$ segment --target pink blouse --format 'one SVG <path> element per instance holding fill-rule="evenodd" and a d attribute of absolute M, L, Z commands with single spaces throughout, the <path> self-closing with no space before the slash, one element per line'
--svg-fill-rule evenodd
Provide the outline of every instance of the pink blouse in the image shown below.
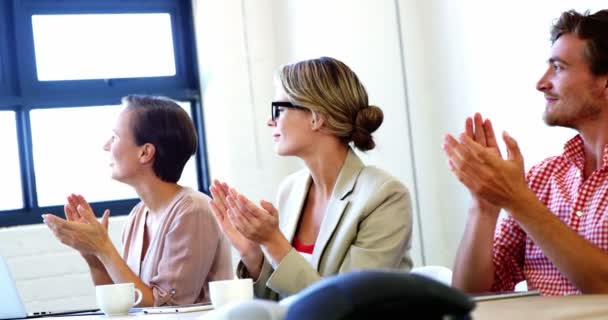
<path fill-rule="evenodd" d="M 208 197 L 204 194 L 185 187 L 175 197 L 162 214 L 162 221 L 153 238 L 149 240 L 148 248 L 142 260 L 142 253 L 147 210 L 142 201 L 132 209 L 123 232 L 122 243 L 123 241 L 122 256 L 132 271 L 153 290 L 154 306 L 167 305 L 182 305 L 209 301 L 208 282 L 233 278 L 230 244 L 221 231 L 208 205 Z"/>

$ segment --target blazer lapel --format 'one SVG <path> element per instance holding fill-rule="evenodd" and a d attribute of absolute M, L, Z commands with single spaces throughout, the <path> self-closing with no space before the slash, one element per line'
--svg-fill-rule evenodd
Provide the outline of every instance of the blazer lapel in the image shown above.
<path fill-rule="evenodd" d="M 343 166 L 338 176 L 319 231 L 315 245 L 312 258 L 312 265 L 318 270 L 320 259 L 323 255 L 329 240 L 332 236 L 342 216 L 350 201 L 347 198 L 354 188 L 357 179 L 361 171 L 365 166 L 351 148 L 348 154 Z"/>
<path fill-rule="evenodd" d="M 310 175 L 309 174 L 294 184 L 287 200 L 284 201 L 285 207 L 281 209 L 285 211 L 281 212 L 281 220 L 279 221 L 280 227 L 286 239 L 292 242 L 297 228 L 311 181 Z"/>

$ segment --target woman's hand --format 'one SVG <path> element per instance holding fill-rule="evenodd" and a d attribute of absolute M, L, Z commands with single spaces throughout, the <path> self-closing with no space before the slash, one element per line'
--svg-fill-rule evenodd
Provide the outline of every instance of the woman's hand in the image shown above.
<path fill-rule="evenodd" d="M 82 196 L 78 196 L 74 194 L 72 194 L 67 197 L 67 202 L 64 206 L 64 213 L 66 217 L 67 221 L 71 221 L 81 223 L 86 223 L 85 218 L 81 216 L 78 212 L 77 208 L 80 202 L 81 197 L 86 204 L 86 200 Z M 95 267 L 100 268 L 103 266 L 94 254 L 84 253 L 79 251 L 81 255 L 85 260 L 90 267 Z M 102 219 L 101 225 L 105 228 L 107 233 L 108 227 L 108 219 Z M 110 212 L 111 211 L 107 210 L 103 213 L 105 217 L 107 211 L 108 217 Z"/>
<path fill-rule="evenodd" d="M 256 205 L 243 195 L 238 193 L 235 189 L 230 189 L 229 194 L 226 199 L 229 207 L 228 214 L 231 221 L 234 226 L 242 235 L 251 240 L 262 245 L 266 245 L 273 241 L 281 233 L 278 224 L 278 213 L 272 204 L 266 201 L 261 201 L 260 206 Z"/>
<path fill-rule="evenodd" d="M 109 248 L 112 244 L 107 232 L 108 222 L 110 211 L 105 211 L 100 223 L 97 219 L 92 209 L 86 200 L 80 195 L 71 194 L 68 198 L 68 203 L 64 206 L 64 210 L 67 220 L 63 219 L 51 214 L 44 214 L 43 217 L 44 222 L 52 231 L 57 239 L 64 244 L 69 246 L 79 251 L 87 261 L 98 255 Z"/>
<path fill-rule="evenodd" d="M 215 180 L 210 188 L 213 199 L 209 201 L 210 206 L 223 232 L 229 239 L 234 247 L 244 259 L 252 257 L 262 258 L 262 252 L 259 244 L 247 238 L 236 229 L 231 220 L 228 213 L 229 207 L 227 198 L 229 193 L 229 186 L 225 183 Z"/>
<path fill-rule="evenodd" d="M 228 215 L 231 222 L 237 231 L 247 238 L 262 245 L 272 260 L 276 263 L 280 263 L 292 248 L 291 244 L 285 237 L 280 230 L 278 222 L 278 212 L 270 202 L 265 201 L 261 201 L 259 207 L 244 196 L 240 194 L 234 189 L 230 189 L 226 198 L 228 205 Z"/>

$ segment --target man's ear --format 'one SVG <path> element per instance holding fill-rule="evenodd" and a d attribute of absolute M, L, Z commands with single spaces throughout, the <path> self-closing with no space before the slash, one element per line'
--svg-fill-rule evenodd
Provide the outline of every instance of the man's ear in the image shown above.
<path fill-rule="evenodd" d="M 156 151 L 155 147 L 152 143 L 147 143 L 143 145 L 143 146 L 140 150 L 139 158 L 141 163 L 144 164 L 152 162 L 154 158 Z"/>

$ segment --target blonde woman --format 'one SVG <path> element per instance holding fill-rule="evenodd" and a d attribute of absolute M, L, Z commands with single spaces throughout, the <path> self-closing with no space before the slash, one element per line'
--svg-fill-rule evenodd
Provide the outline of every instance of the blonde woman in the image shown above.
<path fill-rule="evenodd" d="M 261 201 L 259 207 L 225 183 L 214 181 L 210 205 L 223 230 L 242 258 L 236 271 L 239 277 L 250 277 L 254 279 L 256 297 L 276 299 L 294 294 L 323 277 L 354 270 L 373 268 L 389 268 L 409 270 L 413 264 L 409 256 L 412 222 L 410 195 L 405 186 L 395 178 L 380 169 L 365 165 L 350 147 L 351 143 L 362 152 L 376 147 L 371 135 L 383 122 L 383 113 L 378 107 L 369 105 L 366 91 L 351 68 L 336 59 L 322 57 L 285 66 L 279 71 L 275 99 L 271 107 L 271 118 L 267 124 L 271 128 L 276 150 L 279 155 L 300 157 L 307 167 L 286 178 L 280 187 L 276 209 L 270 202 Z"/>

